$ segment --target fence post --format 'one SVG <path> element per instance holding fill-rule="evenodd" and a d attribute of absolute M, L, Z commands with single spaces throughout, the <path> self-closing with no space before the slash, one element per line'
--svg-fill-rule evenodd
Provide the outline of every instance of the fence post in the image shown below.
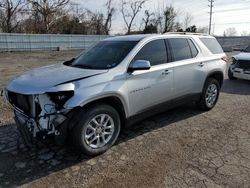
<path fill-rule="evenodd" d="M 32 46 L 31 35 L 28 35 L 29 43 L 29 51 L 32 51 Z"/>
<path fill-rule="evenodd" d="M 10 34 L 6 34 L 5 36 L 6 44 L 7 49 L 5 49 L 9 52 L 10 51 L 9 48 L 8 35 Z"/>

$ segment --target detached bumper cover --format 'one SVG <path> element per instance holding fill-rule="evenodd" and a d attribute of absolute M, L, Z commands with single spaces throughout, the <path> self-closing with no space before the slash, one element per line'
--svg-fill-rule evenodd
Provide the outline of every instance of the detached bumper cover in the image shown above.
<path fill-rule="evenodd" d="M 17 125 L 17 127 L 21 136 L 23 139 L 25 145 L 29 147 L 31 147 L 33 145 L 34 141 L 32 133 L 32 126 L 34 125 L 35 121 L 27 116 L 15 110 L 14 113 L 15 113 L 15 117 L 14 118 Z"/>

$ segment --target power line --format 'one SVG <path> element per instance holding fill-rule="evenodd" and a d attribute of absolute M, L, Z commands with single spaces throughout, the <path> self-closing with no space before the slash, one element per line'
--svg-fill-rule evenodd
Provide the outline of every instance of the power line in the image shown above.
<path fill-rule="evenodd" d="M 250 24 L 250 22 L 232 22 L 230 23 L 216 23 L 216 25 L 235 25 L 238 24 L 236 25 L 241 24 Z"/>
<path fill-rule="evenodd" d="M 209 34 L 211 34 L 211 30 L 212 18 L 214 3 L 213 5 L 214 1 L 215 0 L 209 0 L 207 1 L 211 4 L 207 5 L 210 7 L 210 13 L 209 26 Z"/>
<path fill-rule="evenodd" d="M 224 10 L 216 10 L 215 14 L 216 13 L 228 12 L 235 11 L 248 10 L 250 9 L 250 7 L 245 7 L 243 8 L 239 8 Z"/>

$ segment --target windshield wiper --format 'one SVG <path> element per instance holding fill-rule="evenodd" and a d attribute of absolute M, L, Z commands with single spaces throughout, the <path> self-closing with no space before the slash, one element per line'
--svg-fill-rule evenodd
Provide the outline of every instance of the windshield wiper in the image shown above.
<path fill-rule="evenodd" d="M 77 64 L 71 66 L 76 67 L 89 69 L 93 69 L 93 67 L 89 65 Z"/>
<path fill-rule="evenodd" d="M 75 58 L 73 58 L 69 60 L 64 62 L 63 64 L 69 66 L 74 62 Z"/>

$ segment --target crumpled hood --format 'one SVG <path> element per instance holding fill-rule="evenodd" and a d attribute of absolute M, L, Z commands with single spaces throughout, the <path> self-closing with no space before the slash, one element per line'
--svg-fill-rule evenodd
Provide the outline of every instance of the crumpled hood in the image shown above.
<path fill-rule="evenodd" d="M 233 57 L 237 60 L 250 60 L 250 53 L 241 53 L 235 56 Z"/>
<path fill-rule="evenodd" d="M 32 93 L 36 91 L 39 92 L 45 91 L 49 88 L 57 86 L 61 84 L 64 84 L 90 77 L 106 73 L 109 70 L 100 70 L 84 69 L 73 67 L 68 66 L 61 64 L 54 64 L 56 65 L 52 65 L 34 69 L 16 77 L 8 84 L 7 89 L 8 90 L 19 93 Z"/>

